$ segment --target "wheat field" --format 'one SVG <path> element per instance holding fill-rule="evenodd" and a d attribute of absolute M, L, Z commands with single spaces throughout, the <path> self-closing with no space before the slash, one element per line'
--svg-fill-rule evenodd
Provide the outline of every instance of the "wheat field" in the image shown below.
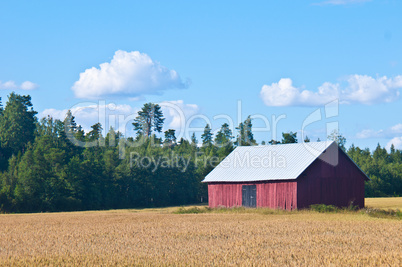
<path fill-rule="evenodd" d="M 365 205 L 366 207 L 382 209 L 391 209 L 395 210 L 397 209 L 402 210 L 402 197 L 393 197 L 391 198 L 366 198 L 365 201 Z"/>
<path fill-rule="evenodd" d="M 154 266 L 169 265 L 185 266 L 190 265 L 232 265 L 319 266 L 376 266 L 380 265 L 395 266 L 402 266 L 402 234 L 402 220 L 383 218 L 374 218 L 360 212 L 350 213 L 319 213 L 308 211 L 266 213 L 257 211 L 192 214 L 173 214 L 174 208 L 169 209 L 127 210 L 87 212 L 0 215 L 0 265 L 16 266 L 23 265 L 68 266 L 117 265 L 121 266 L 136 265 Z"/>

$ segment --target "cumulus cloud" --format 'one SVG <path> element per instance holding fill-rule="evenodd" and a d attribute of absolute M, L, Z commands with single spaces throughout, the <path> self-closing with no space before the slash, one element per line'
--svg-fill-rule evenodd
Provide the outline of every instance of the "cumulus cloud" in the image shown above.
<path fill-rule="evenodd" d="M 38 85 L 29 81 L 26 81 L 22 83 L 20 87 L 22 88 L 20 89 L 27 90 L 33 90 L 39 87 L 38 86 Z"/>
<path fill-rule="evenodd" d="M 9 81 L 2 83 L 0 80 L 0 89 L 16 89 L 18 88 L 14 81 Z"/>
<path fill-rule="evenodd" d="M 39 87 L 38 85 L 32 82 L 28 81 L 23 82 L 21 85 L 17 85 L 14 81 L 11 80 L 3 83 L 0 80 L 0 89 L 9 90 L 16 90 L 20 89 L 25 90 L 33 90 Z"/>
<path fill-rule="evenodd" d="M 169 128 L 179 130 L 186 126 L 187 121 L 194 115 L 198 114 L 200 109 L 198 105 L 194 104 L 185 104 L 183 100 L 178 100 L 174 101 L 166 101 L 159 103 L 166 118 L 166 124 Z"/>
<path fill-rule="evenodd" d="M 402 133 L 402 123 L 400 123 L 391 127 L 391 131 L 395 133 Z"/>
<path fill-rule="evenodd" d="M 102 124 L 104 136 L 107 133 L 111 126 L 118 130 L 126 136 L 135 136 L 132 123 L 141 107 L 134 107 L 125 104 L 117 105 L 113 103 L 106 104 L 100 100 L 98 103 L 92 102 L 81 103 L 70 108 L 72 113 L 75 118 L 77 124 L 82 126 L 86 133 L 91 130 L 91 126 L 98 122 Z M 171 129 L 175 129 L 179 135 L 179 133 L 183 134 L 184 128 L 186 125 L 188 119 L 199 112 L 199 107 L 194 104 L 187 104 L 182 100 L 176 100 L 174 101 L 167 101 L 159 103 L 162 109 L 165 119 L 164 130 Z M 57 109 L 47 109 L 40 113 L 40 118 L 50 116 L 56 119 L 64 120 L 68 109 L 59 110 Z"/>
<path fill-rule="evenodd" d="M 399 149 L 402 150 L 402 136 L 400 137 L 395 137 L 388 142 L 386 146 L 387 149 L 390 150 L 392 144 L 394 145 L 395 149 Z"/>
<path fill-rule="evenodd" d="M 394 101 L 398 99 L 400 94 L 399 89 L 402 88 L 402 74 L 393 78 L 387 78 L 386 76 L 375 78 L 365 75 L 350 75 L 345 79 L 343 83 L 335 83 L 326 82 L 321 85 L 317 91 L 303 90 L 294 86 L 292 80 L 288 78 L 283 78 L 277 83 L 273 83 L 270 85 L 263 85 L 260 93 L 260 97 L 267 106 L 313 106 L 325 104 L 335 99 L 339 99 L 341 104 L 359 103 L 368 105 L 372 104 L 385 102 L 385 103 Z"/>
<path fill-rule="evenodd" d="M 146 94 L 160 94 L 165 90 L 174 88 L 179 89 L 186 88 L 189 82 L 183 82 L 179 75 L 175 70 L 171 70 L 161 65 L 157 62 L 152 60 L 148 55 L 137 51 L 129 52 L 119 50 L 115 52 L 112 61 L 100 64 L 99 68 L 93 67 L 82 72 L 78 81 L 75 82 L 72 88 L 77 98 L 94 99 L 107 96 L 122 96 L 137 97 Z"/>
<path fill-rule="evenodd" d="M 136 116 L 139 109 L 126 104 L 118 105 L 111 103 L 107 104 L 99 102 L 100 103 L 94 103 L 89 102 L 78 104 L 70 108 L 77 124 L 82 126 L 85 132 L 91 131 L 91 126 L 99 122 L 102 124 L 103 130 L 103 134 L 106 134 L 110 127 L 118 130 L 125 135 L 131 134 L 131 125 L 132 121 Z M 41 112 L 39 117 L 45 117 L 49 116 L 55 119 L 64 120 L 67 113 L 68 109 L 46 109 Z"/>
<path fill-rule="evenodd" d="M 328 1 L 324 1 L 317 3 L 313 4 L 315 5 L 344 5 L 355 4 L 369 2 L 373 0 L 326 0 Z"/>
<path fill-rule="evenodd" d="M 261 88 L 260 96 L 264 102 L 268 106 L 278 106 L 309 105 L 320 105 L 331 101 L 337 98 L 338 94 L 337 92 L 338 90 L 336 86 L 334 87 L 330 84 L 325 84 L 319 88 L 318 92 L 314 92 L 306 90 L 301 91 L 299 88 L 294 87 L 291 79 L 287 78 L 283 78 L 277 83 L 273 83 L 270 85 L 263 85 L 262 90 Z"/>

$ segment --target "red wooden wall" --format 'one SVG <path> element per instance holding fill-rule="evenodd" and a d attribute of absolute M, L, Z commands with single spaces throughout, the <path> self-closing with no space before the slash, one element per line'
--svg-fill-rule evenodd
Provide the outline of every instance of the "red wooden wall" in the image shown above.
<path fill-rule="evenodd" d="M 364 206 L 364 182 L 366 177 L 342 151 L 339 151 L 338 163 L 335 167 L 319 159 L 318 159 L 307 168 L 297 180 L 297 198 L 298 208 L 307 208 L 313 204 L 320 204 L 333 205 L 341 207 L 349 206 L 351 202 L 362 209 Z"/>
<path fill-rule="evenodd" d="M 242 206 L 242 186 L 247 185 L 256 184 L 256 188 L 257 202 L 256 200 L 257 207 L 267 207 L 275 209 L 278 208 L 290 210 L 297 208 L 297 185 L 296 181 L 269 181 L 265 182 L 245 183 L 209 183 L 208 188 L 209 206 L 212 208 L 221 206 L 230 207 Z"/>

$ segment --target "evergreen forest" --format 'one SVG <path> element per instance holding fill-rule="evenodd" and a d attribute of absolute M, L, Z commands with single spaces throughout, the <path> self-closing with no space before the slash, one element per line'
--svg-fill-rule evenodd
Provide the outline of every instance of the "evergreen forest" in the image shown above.
<path fill-rule="evenodd" d="M 0 212 L 31 212 L 89 210 L 173 206 L 208 202 L 207 185 L 201 182 L 208 173 L 237 146 L 246 146 L 259 145 L 254 138 L 252 131 L 252 120 L 249 116 L 232 132 L 228 124 L 224 123 L 214 136 L 210 125 L 206 125 L 199 141 L 194 133 L 189 140 L 181 138 L 177 140 L 174 129 L 169 129 L 163 132 L 164 117 L 160 105 L 146 102 L 131 125 L 136 132 L 135 137 L 124 136 L 113 128 L 108 129 L 106 136 L 102 135 L 103 127 L 99 122 L 91 126 L 91 130 L 86 132 L 76 122 L 70 110 L 63 121 L 50 117 L 38 118 L 29 95 L 20 95 L 12 92 L 4 104 L 0 101 Z M 346 149 L 346 139 L 337 132 L 328 137 L 336 142 L 371 179 L 366 185 L 365 191 L 366 197 L 402 196 L 402 151 L 393 147 L 388 151 L 379 145 L 374 151 L 352 145 Z M 296 132 L 282 133 L 282 140 L 271 140 L 261 145 L 275 145 L 298 142 Z M 307 137 L 304 142 L 310 141 Z"/>

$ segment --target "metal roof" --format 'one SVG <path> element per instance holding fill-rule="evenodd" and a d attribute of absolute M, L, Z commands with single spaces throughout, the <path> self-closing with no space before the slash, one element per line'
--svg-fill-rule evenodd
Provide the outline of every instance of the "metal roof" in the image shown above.
<path fill-rule="evenodd" d="M 335 144 L 336 148 L 339 147 L 332 141 L 325 141 L 321 142 L 300 143 L 292 144 L 284 144 L 261 146 L 242 146 L 238 147 L 232 152 L 217 166 L 206 176 L 203 182 L 247 182 L 256 181 L 296 179 L 300 174 L 318 158 L 322 155 L 331 144 Z M 325 161 L 329 157 L 321 158 Z"/>

